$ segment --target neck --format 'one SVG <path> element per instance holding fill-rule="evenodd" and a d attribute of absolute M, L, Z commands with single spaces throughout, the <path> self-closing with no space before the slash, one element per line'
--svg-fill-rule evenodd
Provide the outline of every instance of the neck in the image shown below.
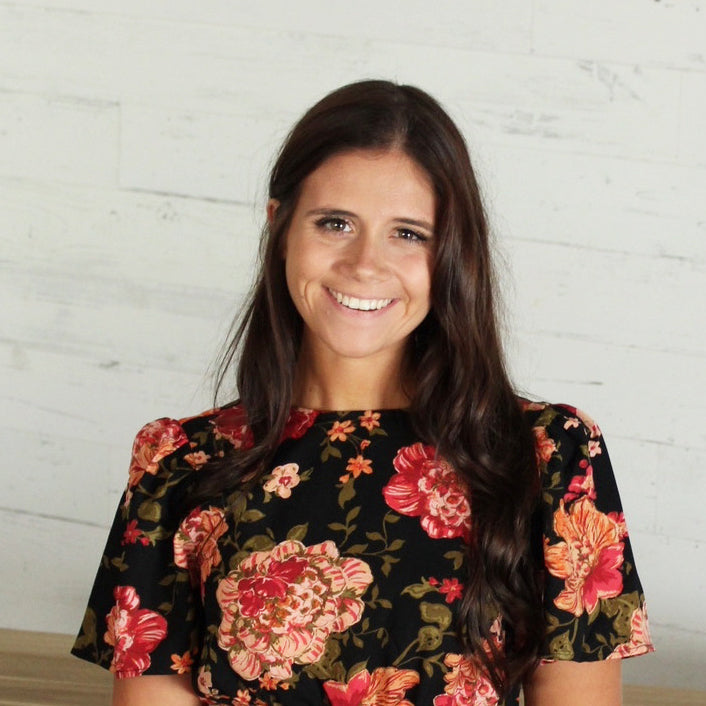
<path fill-rule="evenodd" d="M 355 410 L 405 408 L 410 404 L 409 385 L 405 385 L 404 366 L 404 350 L 393 356 L 387 355 L 372 359 L 346 358 L 320 351 L 315 355 L 303 344 L 295 374 L 294 393 L 294 405 L 319 410 Z"/>

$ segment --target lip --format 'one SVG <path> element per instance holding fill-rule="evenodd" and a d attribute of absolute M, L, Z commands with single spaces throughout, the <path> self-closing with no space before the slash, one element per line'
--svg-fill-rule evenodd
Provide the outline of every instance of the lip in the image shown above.
<path fill-rule="evenodd" d="M 361 315 L 373 315 L 382 313 L 389 309 L 397 300 L 396 298 L 384 297 L 377 298 L 357 297 L 351 294 L 347 294 L 335 289 L 325 286 L 324 289 L 333 303 L 339 308 L 352 314 Z"/>

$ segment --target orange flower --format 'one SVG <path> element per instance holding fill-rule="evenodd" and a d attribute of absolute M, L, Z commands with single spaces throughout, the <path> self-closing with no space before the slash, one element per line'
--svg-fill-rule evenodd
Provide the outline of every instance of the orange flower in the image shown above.
<path fill-rule="evenodd" d="M 192 656 L 188 650 L 183 655 L 173 654 L 171 656 L 172 664 L 170 668 L 180 674 L 190 673 L 193 662 Z"/>
<path fill-rule="evenodd" d="M 556 606 L 578 617 L 584 612 L 592 613 L 600 599 L 618 596 L 622 590 L 623 583 L 620 569 L 623 563 L 623 544 L 618 523 L 607 515 L 598 511 L 590 498 L 585 496 L 575 502 L 567 513 L 563 499 L 554 515 L 554 531 L 565 541 L 549 546 L 549 540 L 545 539 L 545 564 L 550 574 L 565 581 L 564 588 L 554 600 Z"/>
<path fill-rule="evenodd" d="M 325 682 L 323 686 L 332 706 L 412 706 L 411 702 L 403 698 L 406 691 L 419 683 L 419 675 L 415 670 L 397 669 L 392 667 L 376 668 L 372 674 L 366 669 L 359 672 L 346 683 L 331 681 Z"/>
<path fill-rule="evenodd" d="M 533 430 L 535 437 L 535 447 L 538 465 L 542 462 L 546 463 L 551 459 L 552 455 L 557 449 L 555 442 L 547 434 L 546 428 L 542 427 L 534 427 Z"/>
<path fill-rule="evenodd" d="M 368 432 L 372 432 L 374 428 L 378 427 L 380 426 L 379 421 L 381 415 L 377 412 L 373 412 L 372 410 L 366 410 L 364 414 L 359 417 L 360 423 Z"/>
<path fill-rule="evenodd" d="M 349 458 L 346 468 L 347 472 L 352 474 L 354 478 L 358 478 L 361 474 L 372 474 L 373 470 L 371 466 L 372 461 L 369 459 L 365 459 L 362 455 L 358 454 L 355 458 Z"/>
<path fill-rule="evenodd" d="M 332 427 L 327 432 L 331 442 L 339 440 L 343 442 L 347 441 L 347 435 L 353 432 L 356 429 L 350 420 L 346 420 L 342 422 L 337 421 L 333 423 Z"/>

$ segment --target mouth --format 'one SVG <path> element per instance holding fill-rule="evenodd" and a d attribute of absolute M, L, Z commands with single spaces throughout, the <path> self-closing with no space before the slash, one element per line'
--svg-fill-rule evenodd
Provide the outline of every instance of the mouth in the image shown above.
<path fill-rule="evenodd" d="M 359 311 L 375 311 L 380 310 L 388 306 L 394 300 L 390 298 L 380 299 L 365 299 L 351 296 L 338 292 L 327 287 L 326 289 L 337 302 L 348 309 Z"/>

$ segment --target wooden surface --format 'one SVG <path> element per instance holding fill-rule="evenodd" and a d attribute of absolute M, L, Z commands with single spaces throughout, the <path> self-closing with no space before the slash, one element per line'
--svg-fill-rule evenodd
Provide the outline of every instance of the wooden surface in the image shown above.
<path fill-rule="evenodd" d="M 107 706 L 110 702 L 110 689 L 112 677 L 108 672 L 75 658 L 69 654 L 73 636 L 56 634 L 0 629 L 0 706 Z M 706 692 L 701 692 L 626 685 L 624 689 L 624 706 L 706 706 Z"/>

